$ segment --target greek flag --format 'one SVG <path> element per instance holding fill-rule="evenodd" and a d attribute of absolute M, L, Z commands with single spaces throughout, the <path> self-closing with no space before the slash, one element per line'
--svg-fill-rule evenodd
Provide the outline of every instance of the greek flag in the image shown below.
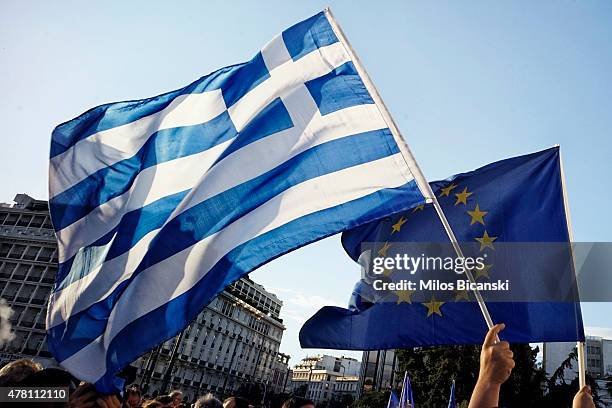
<path fill-rule="evenodd" d="M 57 127 L 52 134 L 49 183 L 51 214 L 59 246 L 59 269 L 47 316 L 48 346 L 57 360 L 76 377 L 94 383 L 100 392 L 116 392 L 123 384 L 114 374 L 156 345 L 178 334 L 224 287 L 276 257 L 317 240 L 426 201 L 421 173 L 328 9 L 288 29 L 273 39 L 250 61 L 220 69 L 183 88 L 148 99 L 100 105 Z"/>

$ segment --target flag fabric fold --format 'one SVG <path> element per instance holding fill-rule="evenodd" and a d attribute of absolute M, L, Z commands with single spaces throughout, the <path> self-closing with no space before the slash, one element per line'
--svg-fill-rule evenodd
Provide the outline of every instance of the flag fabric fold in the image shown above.
<path fill-rule="evenodd" d="M 430 183 L 460 243 L 474 243 L 493 260 L 501 254 L 499 247 L 506 243 L 557 243 L 569 252 L 569 238 L 560 167 L 559 149 L 555 147 L 540 152 L 499 161 L 470 172 L 456 175 L 445 180 Z M 450 344 L 480 344 L 487 330 L 478 305 L 467 291 L 457 291 L 450 300 L 440 301 L 434 289 L 426 300 L 416 301 L 410 291 L 398 290 L 381 301 L 362 278 L 353 291 L 349 308 L 324 307 L 305 323 L 300 332 L 301 347 L 361 350 L 374 350 Z M 487 282 L 500 278 L 510 278 L 522 283 L 520 294 L 527 300 L 486 302 L 494 322 L 506 323 L 506 328 L 502 334 L 505 340 L 517 343 L 584 340 L 584 332 L 573 267 L 564 269 L 540 268 L 527 257 L 518 256 L 498 265 L 492 262 L 474 273 L 477 282 Z M 348 255 L 366 267 L 369 257 L 386 255 L 392 258 L 402 242 L 448 242 L 444 229 L 432 206 L 417 205 L 413 209 L 343 232 L 342 243 Z M 560 301 L 551 298 L 530 300 L 529 295 L 560 287 L 560 282 L 568 283 L 574 297 Z M 374 243 L 375 248 L 362 252 L 362 243 Z"/>
<path fill-rule="evenodd" d="M 148 99 L 101 105 L 57 127 L 52 134 L 49 177 L 50 209 L 59 247 L 59 267 L 55 287 L 50 299 L 47 318 L 48 346 L 59 363 L 79 378 L 94 383 L 97 389 L 110 394 L 123 386 L 115 373 L 157 344 L 179 333 L 223 288 L 268 261 L 311 242 L 424 202 L 425 198 L 414 179 L 419 169 L 401 153 L 399 136 L 392 133 L 381 108 L 373 99 L 367 80 L 360 75 L 347 44 L 342 40 L 324 11 L 276 35 L 251 61 L 220 69 L 183 88 Z"/>

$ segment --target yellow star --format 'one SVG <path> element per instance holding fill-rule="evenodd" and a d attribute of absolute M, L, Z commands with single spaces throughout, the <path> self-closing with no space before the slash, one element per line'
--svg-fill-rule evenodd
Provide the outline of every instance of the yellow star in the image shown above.
<path fill-rule="evenodd" d="M 392 234 L 396 232 L 400 232 L 401 228 L 406 221 L 407 221 L 402 215 L 399 220 L 394 224 L 392 226 Z"/>
<path fill-rule="evenodd" d="M 422 211 L 424 208 L 424 204 L 422 204 L 417 206 L 413 209 L 412 213 L 415 213 L 417 211 Z"/>
<path fill-rule="evenodd" d="M 408 290 L 401 290 L 397 291 L 393 291 L 397 297 L 397 299 L 396 304 L 400 304 L 404 302 L 411 304 L 411 295 L 416 291 Z"/>
<path fill-rule="evenodd" d="M 476 237 L 475 240 L 479 242 L 480 242 L 480 251 L 482 251 L 486 248 L 489 248 L 494 249 L 493 244 L 493 242 L 498 238 L 489 236 L 487 231 L 485 229 L 483 236 L 484 237 Z"/>
<path fill-rule="evenodd" d="M 382 257 L 386 257 L 387 256 L 387 252 L 391 245 L 389 242 L 385 242 L 385 243 L 378 251 L 378 255 Z"/>
<path fill-rule="evenodd" d="M 428 310 L 427 311 L 427 317 L 429 317 L 434 313 L 440 316 L 442 316 L 441 310 L 441 306 L 446 302 L 437 301 L 434 294 L 429 302 L 427 302 L 423 304 Z"/>
<path fill-rule="evenodd" d="M 473 193 L 474 192 L 469 192 L 467 191 L 467 187 L 465 187 L 463 191 L 460 193 L 456 193 L 455 195 L 457 198 L 457 202 L 456 200 L 455 205 L 459 205 L 457 204 L 461 203 L 465 205 L 467 204 L 467 198 L 471 196 Z"/>
<path fill-rule="evenodd" d="M 457 187 L 457 185 L 453 183 L 452 184 L 446 187 L 441 189 L 440 191 L 439 197 L 448 196 L 449 196 L 450 192 Z"/>
<path fill-rule="evenodd" d="M 483 225 L 485 225 L 483 217 L 489 212 L 485 211 L 481 211 L 478 204 L 477 204 L 474 210 L 473 211 L 469 211 L 468 209 L 467 213 L 471 216 L 471 221 L 470 225 L 472 225 L 477 222 Z"/>
<path fill-rule="evenodd" d="M 492 264 L 484 264 L 482 268 L 475 268 L 474 271 L 476 272 L 476 276 L 473 278 L 476 280 L 480 278 L 480 277 L 484 277 L 488 279 L 490 278 L 489 273 L 489 271 L 492 266 Z"/>
<path fill-rule="evenodd" d="M 456 290 L 455 292 L 456 296 L 455 297 L 455 301 L 460 301 L 458 300 L 464 299 L 469 301 L 469 292 L 466 290 Z"/>

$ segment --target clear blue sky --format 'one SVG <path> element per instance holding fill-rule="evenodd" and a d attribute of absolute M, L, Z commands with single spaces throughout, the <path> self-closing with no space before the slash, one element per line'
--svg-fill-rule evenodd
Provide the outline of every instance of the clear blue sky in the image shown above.
<path fill-rule="evenodd" d="M 612 1 L 419 2 L 353 2 L 223 1 L 213 2 L 149 1 L 63 2 L 3 0 L 0 4 L 0 120 L 2 127 L 0 150 L 0 201 L 10 201 L 18 191 L 46 199 L 47 170 L 50 133 L 54 126 L 94 106 L 106 102 L 146 97 L 177 88 L 217 68 L 249 59 L 276 33 L 330 5 L 398 123 L 428 180 L 438 179 L 500 159 L 561 144 L 566 175 L 574 234 L 576 241 L 612 241 L 609 217 L 612 200 L 610 184 L 612 165 Z M 251 275 L 286 301 L 283 313 L 287 327 L 281 350 L 292 355 L 292 363 L 307 353 L 299 348 L 297 334 L 303 320 L 324 304 L 345 304 L 359 270 L 343 253 L 336 236 L 278 259 Z M 584 304 L 585 325 L 612 328 L 612 304 Z"/>

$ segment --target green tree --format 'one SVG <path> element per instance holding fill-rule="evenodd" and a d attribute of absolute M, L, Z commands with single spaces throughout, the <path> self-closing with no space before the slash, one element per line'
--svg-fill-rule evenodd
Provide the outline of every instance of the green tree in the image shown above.
<path fill-rule="evenodd" d="M 519 344 L 515 345 L 511 345 L 516 365 L 510 377 L 502 386 L 500 396 L 500 403 L 509 407 L 529 406 L 528 401 L 535 403 L 542 403 L 546 389 L 546 376 L 544 370 L 539 367 L 537 363 L 537 356 L 539 352 L 539 347 L 532 348 L 527 344 Z"/>
<path fill-rule="evenodd" d="M 453 379 L 456 383 L 456 398 L 457 402 L 468 400 L 477 378 L 479 363 L 479 348 L 475 346 L 449 346 L 445 347 L 421 348 L 398 350 L 399 371 L 398 378 L 403 378 L 404 370 L 409 372 L 416 406 L 430 408 L 445 406 L 448 402 L 450 386 Z"/>
<path fill-rule="evenodd" d="M 468 402 L 478 377 L 479 365 L 480 346 L 445 346 L 447 347 L 419 348 L 398 351 L 399 367 L 399 378 L 406 369 L 410 376 L 416 405 L 425 408 L 434 408 L 445 406 L 448 402 L 449 391 L 451 382 L 455 380 L 456 386 L 455 390 L 457 403 Z M 536 359 L 539 349 L 533 349 L 527 344 L 512 345 L 516 366 L 511 377 L 503 386 L 500 396 L 500 406 L 511 407 L 534 406 L 542 401 L 546 388 L 545 375 L 542 369 L 538 367 Z"/>
<path fill-rule="evenodd" d="M 374 391 L 366 393 L 361 398 L 357 400 L 353 403 L 352 408 L 382 408 L 386 407 L 389 398 L 390 392 Z"/>
<path fill-rule="evenodd" d="M 545 408 L 567 408 L 571 407 L 573 398 L 579 388 L 578 377 L 568 384 L 565 378 L 565 373 L 566 369 L 572 369 L 577 361 L 577 349 L 575 348 L 553 373 L 547 383 L 547 392 L 541 405 Z M 586 379 L 587 384 L 591 387 L 593 397 L 596 407 L 603 407 L 599 393 L 600 389 L 594 378 L 587 374 Z"/>

